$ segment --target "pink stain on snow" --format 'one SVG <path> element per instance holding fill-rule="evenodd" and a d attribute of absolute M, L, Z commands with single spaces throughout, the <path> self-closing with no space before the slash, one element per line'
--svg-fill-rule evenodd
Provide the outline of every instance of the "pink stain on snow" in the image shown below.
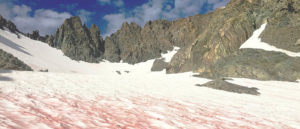
<path fill-rule="evenodd" d="M 48 128 L 61 129 L 99 128 L 128 129 L 136 128 L 140 129 L 177 128 L 181 129 L 186 128 L 192 129 L 201 128 L 226 128 L 230 129 L 237 128 L 244 128 L 248 129 L 257 128 L 283 128 L 287 129 L 291 127 L 278 122 L 271 121 L 266 119 L 257 117 L 244 112 L 240 112 L 237 106 L 235 111 L 227 111 L 218 107 L 203 105 L 200 103 L 194 103 L 186 101 L 179 101 L 172 99 L 161 98 L 144 95 L 139 95 L 131 96 L 121 95 L 112 97 L 106 96 L 99 96 L 96 98 L 91 100 L 78 97 L 74 97 L 56 94 L 56 95 L 41 94 L 37 95 L 33 94 L 24 94 L 13 92 L 15 93 L 0 93 L 0 127 L 15 129 Z"/>

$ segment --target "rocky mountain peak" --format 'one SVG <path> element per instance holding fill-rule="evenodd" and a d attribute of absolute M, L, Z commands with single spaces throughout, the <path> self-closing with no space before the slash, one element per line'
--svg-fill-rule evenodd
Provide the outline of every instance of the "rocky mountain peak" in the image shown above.
<path fill-rule="evenodd" d="M 122 25 L 121 29 L 120 30 L 124 31 L 122 30 L 127 31 L 137 31 L 141 30 L 141 27 L 135 23 L 134 22 L 128 23 L 129 22 L 124 22 Z"/>
<path fill-rule="evenodd" d="M 94 24 L 92 24 L 90 30 L 92 32 L 99 33 L 100 36 L 100 29 L 98 28 L 99 27 Z"/>
<path fill-rule="evenodd" d="M 89 30 L 84 24 L 83 26 L 80 17 L 77 16 L 66 19 L 64 22 L 58 29 L 56 33 L 48 38 L 46 41 L 47 41 L 49 45 L 54 47 L 59 48 L 64 52 L 64 54 L 75 60 L 80 60 L 90 62 L 96 62 L 100 60 L 101 59 L 104 52 L 104 42 L 101 36 L 100 37 L 100 32 L 99 28 L 95 25 L 93 25 Z"/>
<path fill-rule="evenodd" d="M 65 20 L 63 24 L 64 25 L 80 26 L 82 26 L 82 22 L 79 16 L 74 16 L 72 17 L 71 17 Z"/>

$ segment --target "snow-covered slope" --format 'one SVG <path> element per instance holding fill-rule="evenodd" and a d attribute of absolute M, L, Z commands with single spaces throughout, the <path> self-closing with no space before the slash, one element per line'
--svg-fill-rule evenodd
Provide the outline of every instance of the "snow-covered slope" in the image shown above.
<path fill-rule="evenodd" d="M 245 86 L 258 88 L 261 95 L 257 96 L 233 93 L 201 87 L 194 86 L 197 84 L 202 84 L 210 81 L 202 78 L 192 77 L 193 73 L 186 73 L 165 75 L 165 72 L 150 72 L 153 60 L 133 65 L 122 63 L 117 63 L 103 62 L 99 64 L 93 64 L 73 61 L 66 57 L 58 50 L 50 47 L 42 42 L 34 41 L 22 36 L 20 40 L 13 34 L 9 32 L 0 30 L 0 48 L 12 54 L 31 66 L 36 70 L 45 69 L 49 69 L 49 73 L 36 72 L 0 71 L 0 128 L 35 129 L 60 128 L 150 128 L 158 129 L 159 128 L 170 129 L 185 128 L 189 129 L 208 128 L 226 128 L 230 129 L 237 128 L 300 128 L 300 93 L 300 83 L 294 82 L 262 81 L 258 81 L 246 79 L 235 79 L 231 82 Z M 163 55 L 168 62 L 178 49 L 174 47 L 174 51 Z"/>
<path fill-rule="evenodd" d="M 268 51 L 273 51 L 285 53 L 287 55 L 293 57 L 300 57 L 300 53 L 296 53 L 291 51 L 286 50 L 277 48 L 277 47 L 267 44 L 269 43 L 262 42 L 260 38 L 259 37 L 263 31 L 264 31 L 267 24 L 266 22 L 265 24 L 261 25 L 261 27 L 253 33 L 253 35 L 243 44 L 242 45 L 240 48 L 241 49 L 245 48 L 262 49 Z"/>
<path fill-rule="evenodd" d="M 39 41 L 36 41 L 22 35 L 18 39 L 17 35 L 14 34 L 8 31 L 5 31 L 0 29 L 0 49 L 2 49 L 7 52 L 12 54 L 19 59 L 28 65 L 33 69 L 37 71 L 47 69 L 52 72 L 68 72 L 91 73 L 96 73 L 99 68 L 96 64 L 92 64 L 88 63 L 75 61 L 63 55 L 63 53 L 59 50 L 51 47 L 46 44 Z"/>

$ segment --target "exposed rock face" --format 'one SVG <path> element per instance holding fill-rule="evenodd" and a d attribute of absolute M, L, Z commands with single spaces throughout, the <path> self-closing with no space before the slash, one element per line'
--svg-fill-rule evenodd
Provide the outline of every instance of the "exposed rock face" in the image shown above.
<path fill-rule="evenodd" d="M 276 2 L 274 1 L 272 6 L 274 6 L 274 8 L 268 20 L 269 23 L 264 31 L 261 36 L 262 40 L 263 41 L 268 43 L 279 48 L 288 50 L 296 52 L 300 52 L 300 47 L 299 45 L 295 45 L 300 38 L 300 5 L 299 0 L 279 0 Z"/>
<path fill-rule="evenodd" d="M 0 50 L 0 69 L 5 70 L 15 70 L 28 71 L 32 71 L 32 70 L 29 66 L 25 64 L 21 61 L 12 55 L 8 53 L 7 53 L 1 49 Z"/>
<path fill-rule="evenodd" d="M 13 33 L 19 32 L 19 31 L 15 25 L 10 21 L 8 21 L 5 19 L 0 15 L 0 29 L 4 29 L 4 27 L 5 27 L 11 31 Z"/>
<path fill-rule="evenodd" d="M 208 66 L 213 65 L 216 61 L 225 57 L 229 56 L 237 51 L 241 45 L 243 43 L 252 35 L 253 31 L 259 27 L 263 22 L 269 21 L 272 26 L 273 22 L 277 21 L 279 22 L 275 25 L 284 24 L 284 20 L 295 19 L 290 21 L 292 24 L 288 25 L 293 26 L 291 30 L 288 26 L 284 26 L 281 30 L 289 31 L 291 35 L 284 38 L 280 38 L 282 40 L 272 39 L 273 33 L 266 31 L 265 37 L 271 37 L 272 41 L 276 42 L 280 42 L 283 47 L 285 42 L 290 42 L 291 46 L 295 46 L 296 40 L 299 36 L 298 30 L 300 29 L 298 25 L 300 23 L 297 12 L 299 6 L 294 8 L 296 1 L 292 2 L 294 5 L 289 5 L 289 1 L 294 1 L 292 0 L 279 0 L 275 2 L 271 0 L 231 0 L 226 7 L 227 8 L 216 10 L 210 14 L 205 14 L 214 16 L 209 20 L 211 21 L 204 30 L 195 40 L 195 41 L 181 49 L 173 58 L 170 64 L 168 71 L 169 73 L 178 72 L 193 71 L 200 72 L 204 71 Z M 278 35 L 285 32 L 278 31 L 274 31 L 279 27 L 275 28 L 269 25 L 269 29 Z M 293 9 L 289 9 L 290 7 L 293 6 Z M 285 16 L 278 14 L 286 14 Z M 288 19 L 284 19 L 287 15 Z M 282 19 L 280 20 L 272 20 L 274 19 Z M 293 37 L 293 40 L 288 40 Z M 285 13 L 279 12 L 281 11 Z M 284 4 L 277 4 L 282 3 Z"/>
<path fill-rule="evenodd" d="M 82 25 L 81 19 L 77 16 L 65 20 L 65 22 L 60 26 L 55 35 L 53 35 L 46 39 L 46 41 L 50 46 L 58 48 L 62 50 L 64 54 L 72 59 L 76 60 L 80 60 L 90 62 L 97 62 L 101 59 L 104 52 L 104 42 L 101 36 L 100 37 L 100 32 L 99 28 L 95 25 L 94 25 L 89 29 L 84 25 Z"/>
<path fill-rule="evenodd" d="M 157 20 L 148 22 L 143 28 L 139 26 L 134 23 L 124 23 L 119 31 L 106 38 L 105 45 L 105 58 L 110 61 L 117 62 L 121 60 L 132 64 L 145 61 L 150 59 L 157 58 L 161 56 L 161 54 L 173 49 L 173 46 L 183 47 L 193 42 L 198 35 L 202 32 L 204 27 L 209 23 L 210 15 L 206 15 L 204 19 L 202 15 L 197 15 L 195 16 L 175 21 Z"/>
<path fill-rule="evenodd" d="M 214 64 L 208 67 L 202 72 L 201 72 L 199 76 L 204 77 L 215 79 L 226 77 L 249 78 L 261 80 L 272 80 L 291 81 L 295 81 L 300 78 L 300 58 L 288 56 L 282 53 L 277 52 L 273 52 L 261 50 L 251 49 L 241 49 L 235 53 L 225 58 L 220 59 Z"/>
<path fill-rule="evenodd" d="M 105 45 L 105 58 L 110 61 L 117 62 L 121 60 L 132 64 L 149 60 L 160 56 L 161 53 L 172 49 L 172 44 L 169 39 L 162 39 L 164 38 L 168 38 L 168 34 L 166 32 L 164 27 L 169 25 L 170 23 L 166 21 L 155 21 L 159 24 L 157 24 L 150 22 L 146 25 L 144 29 L 134 23 L 129 24 L 126 22 L 123 24 L 121 29 L 109 37 L 106 38 Z M 156 33 L 154 29 L 158 30 Z M 156 35 L 160 35 L 159 37 Z"/>
<path fill-rule="evenodd" d="M 207 24 L 203 31 L 195 40 L 195 41 L 188 45 L 184 48 L 179 51 L 173 58 L 171 62 L 169 67 L 168 72 L 179 72 L 194 71 L 199 70 L 202 66 L 204 68 L 219 59 L 227 56 L 238 50 L 242 43 L 248 39 L 256 28 L 258 26 L 262 23 L 262 20 L 256 19 L 257 18 L 251 10 L 253 10 L 250 2 L 242 1 L 231 1 L 225 9 L 220 9 L 215 11 L 210 14 L 205 15 L 212 15 L 211 22 Z"/>

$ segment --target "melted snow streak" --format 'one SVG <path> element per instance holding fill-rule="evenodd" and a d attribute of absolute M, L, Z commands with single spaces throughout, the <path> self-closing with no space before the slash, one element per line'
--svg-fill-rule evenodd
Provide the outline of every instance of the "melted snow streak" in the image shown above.
<path fill-rule="evenodd" d="M 106 96 L 99 96 L 94 99 L 84 99 L 77 96 L 68 96 L 57 94 L 52 95 L 46 94 L 26 94 L 14 92 L 0 94 L 0 127 L 6 128 L 23 129 L 30 129 L 41 128 L 45 129 L 50 128 L 61 129 L 70 128 L 74 129 L 83 128 L 124 128 L 128 129 L 133 128 L 155 129 L 164 128 L 187 128 L 191 129 L 202 128 L 245 128 L 249 129 L 254 128 L 282 128 L 289 129 L 290 127 L 281 123 L 258 117 L 244 112 L 240 112 L 239 107 L 232 107 L 237 110 L 225 110 L 221 107 L 217 108 L 216 106 L 177 100 L 136 94 L 131 96 L 121 95 L 112 97 Z"/>

